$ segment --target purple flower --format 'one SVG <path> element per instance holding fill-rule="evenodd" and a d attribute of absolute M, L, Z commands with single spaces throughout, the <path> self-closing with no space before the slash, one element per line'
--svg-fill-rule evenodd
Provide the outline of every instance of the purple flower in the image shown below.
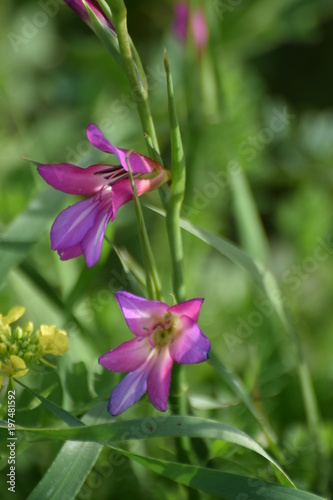
<path fill-rule="evenodd" d="M 187 33 L 189 13 L 189 8 L 187 3 L 181 2 L 177 2 L 174 6 L 174 15 L 173 30 L 176 36 L 181 42 L 185 42 L 187 37 Z"/>
<path fill-rule="evenodd" d="M 108 222 L 113 221 L 119 208 L 134 198 L 128 172 L 127 161 L 130 166 L 137 192 L 139 196 L 160 186 L 170 178 L 170 171 L 151 159 L 134 152 L 115 147 L 104 136 L 96 125 L 90 124 L 87 129 L 87 135 L 90 143 L 100 150 L 115 155 L 121 165 L 96 164 L 84 169 L 74 165 L 65 163 L 59 164 L 45 164 L 38 167 L 38 171 L 45 181 L 56 189 L 66 193 L 87 196 L 92 196 L 67 208 L 56 218 L 51 230 L 51 249 L 57 251 L 62 260 L 67 260 L 83 254 L 88 267 L 92 267 L 100 257 L 105 230 Z"/>
<path fill-rule="evenodd" d="M 208 41 L 208 31 L 207 24 L 204 12 L 202 8 L 196 9 L 190 17 L 190 13 L 188 4 L 184 2 L 176 2 L 174 6 L 174 12 L 173 31 L 180 42 L 185 43 L 188 36 L 188 31 L 190 30 L 193 36 L 195 46 L 199 52 L 205 47 Z"/>
<path fill-rule="evenodd" d="M 207 360 L 210 347 L 210 343 L 197 325 L 198 318 L 203 299 L 192 299 L 170 307 L 165 303 L 138 297 L 127 292 L 116 292 L 116 298 L 126 321 L 135 338 L 102 355 L 99 359 L 99 363 L 104 367 L 115 372 L 130 372 L 114 389 L 111 395 L 109 403 L 109 412 L 113 415 L 118 415 L 141 398 L 146 391 L 153 405 L 160 411 L 165 411 L 167 407 L 173 362 L 185 364 L 199 363 Z"/>
<path fill-rule="evenodd" d="M 196 10 L 193 14 L 192 19 L 192 30 L 194 38 L 195 45 L 199 51 L 205 47 L 208 41 L 208 30 L 204 12 L 201 8 Z"/>
<path fill-rule="evenodd" d="M 115 27 L 110 20 L 106 15 L 99 4 L 97 0 L 85 0 L 85 2 L 88 6 L 93 12 L 100 21 L 111 31 L 116 35 Z M 84 22 L 86 22 L 91 28 L 91 22 L 88 14 L 85 8 L 82 0 L 64 0 L 66 4 L 82 18 Z"/>

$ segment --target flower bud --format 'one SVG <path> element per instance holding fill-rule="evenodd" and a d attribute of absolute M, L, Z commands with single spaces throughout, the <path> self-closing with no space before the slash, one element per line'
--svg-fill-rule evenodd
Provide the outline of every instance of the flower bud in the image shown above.
<path fill-rule="evenodd" d="M 35 355 L 31 352 L 25 352 L 23 356 L 23 358 L 24 360 L 29 362 L 34 356 Z"/>
<path fill-rule="evenodd" d="M 7 348 L 6 344 L 2 342 L 1 344 L 0 342 L 0 354 L 2 355 L 6 354 L 7 350 Z"/>
<path fill-rule="evenodd" d="M 13 354 L 14 355 L 18 353 L 18 348 L 17 344 L 13 344 L 9 346 L 9 350 L 10 354 Z"/>
<path fill-rule="evenodd" d="M 33 332 L 34 327 L 32 322 L 30 321 L 26 323 L 23 327 L 23 331 L 29 335 L 30 336 Z"/>
<path fill-rule="evenodd" d="M 16 327 L 12 335 L 14 339 L 22 339 L 23 335 L 23 331 L 21 327 Z"/>

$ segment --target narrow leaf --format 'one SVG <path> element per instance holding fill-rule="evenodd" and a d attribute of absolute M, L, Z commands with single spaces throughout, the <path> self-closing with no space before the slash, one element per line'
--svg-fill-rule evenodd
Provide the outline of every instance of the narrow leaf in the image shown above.
<path fill-rule="evenodd" d="M 224 500 L 263 500 L 267 499 L 272 500 L 326 500 L 316 495 L 284 486 L 266 482 L 258 479 L 215 470 L 177 463 L 169 462 L 148 457 L 128 454 L 132 459 L 153 471 L 176 482 L 192 488 L 201 490 Z"/>
<path fill-rule="evenodd" d="M 108 424 L 103 423 L 99 425 L 61 429 L 57 428 L 50 428 L 36 429 L 19 427 L 17 431 L 24 434 L 26 437 L 55 438 L 62 440 L 84 440 L 104 442 L 105 441 L 122 441 L 136 438 L 143 439 L 161 437 L 183 437 L 219 439 L 225 441 L 230 442 L 251 450 L 262 456 L 281 472 L 288 480 L 291 485 L 293 484 L 281 467 L 265 450 L 248 435 L 236 428 L 211 420 L 194 417 L 169 416 L 167 417 L 158 417 L 149 419 L 137 419 L 126 421 L 118 421 Z M 143 429 L 141 433 L 133 435 L 133 429 Z"/>

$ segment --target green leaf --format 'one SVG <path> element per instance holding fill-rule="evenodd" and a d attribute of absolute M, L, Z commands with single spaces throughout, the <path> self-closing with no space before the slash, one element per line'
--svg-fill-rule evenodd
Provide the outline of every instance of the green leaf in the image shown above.
<path fill-rule="evenodd" d="M 10 225 L 0 237 L 0 282 L 3 282 L 9 271 L 17 266 L 26 256 L 31 247 L 40 239 L 46 227 L 50 220 L 61 208 L 67 195 L 50 188 L 38 194 L 30 203 L 26 208 Z"/>
<path fill-rule="evenodd" d="M 124 271 L 128 279 L 129 284 L 132 290 L 135 294 L 140 296 L 145 295 L 146 281 L 145 276 L 145 272 L 141 266 L 128 251 L 124 248 L 118 248 L 115 244 L 111 244 L 118 257 Z"/>
<path fill-rule="evenodd" d="M 258 259 L 263 263 L 267 264 L 269 251 L 267 240 L 261 220 L 258 213 L 248 181 L 242 168 L 240 167 L 236 175 L 231 176 L 231 185 L 233 194 L 233 198 L 235 210 L 235 215 L 243 247 L 249 254 Z"/>
<path fill-rule="evenodd" d="M 259 287 L 265 292 L 265 288 L 263 284 L 263 273 L 262 266 L 256 262 L 244 252 L 235 245 L 222 237 L 211 233 L 201 228 L 182 218 L 180 220 L 180 226 L 188 232 L 195 236 L 215 249 L 223 255 L 228 258 L 241 268 L 248 272 Z M 149 205 L 144 205 L 148 208 L 158 214 L 165 217 L 166 215 L 165 211 L 156 207 Z"/>
<path fill-rule="evenodd" d="M 23 433 L 27 437 L 56 438 L 62 440 L 71 440 L 108 441 L 122 441 L 135 438 L 142 439 L 162 437 L 183 437 L 220 439 L 244 447 L 257 453 L 267 460 L 282 473 L 288 480 L 290 484 L 293 484 L 281 467 L 264 449 L 249 436 L 236 428 L 211 420 L 194 417 L 169 416 L 163 417 L 130 420 L 126 421 L 118 421 L 108 424 L 103 423 L 99 425 L 62 429 L 56 428 L 51 428 L 35 429 L 18 427 L 17 432 Z M 141 432 L 137 433 L 133 436 L 133 429 L 141 429 Z"/>
<path fill-rule="evenodd" d="M 70 500 L 74 499 L 93 467 L 103 447 L 101 443 L 85 442 L 87 443 L 67 441 L 64 445 L 48 470 L 37 486 L 29 496 L 28 500 L 52 499 L 53 500 Z M 72 425 L 79 425 L 83 428 L 86 424 L 90 425 L 104 420 L 98 404 L 83 417 L 83 422 L 71 416 L 70 417 L 64 415 L 65 411 L 59 413 L 56 406 L 51 403 L 50 409 L 60 416 L 60 418 L 66 417 L 66 421 Z"/>
<path fill-rule="evenodd" d="M 16 383 L 22 386 L 36 397 L 46 408 L 63 421 L 71 427 L 84 426 L 84 424 L 78 419 L 57 405 L 51 402 L 35 391 L 27 386 L 19 380 L 17 378 Z"/>
<path fill-rule="evenodd" d="M 265 499 L 274 500 L 326 500 L 316 495 L 284 486 L 266 482 L 258 479 L 199 467 L 177 463 L 169 462 L 148 457 L 144 457 L 131 454 L 126 455 L 153 471 L 176 482 L 192 488 L 201 490 L 214 496 L 226 500 L 261 500 Z"/>
<path fill-rule="evenodd" d="M 96 443 L 69 442 L 65 443 L 53 463 L 37 486 L 29 496 L 27 500 L 46 500 L 50 499 L 55 500 L 70 500 L 74 499 L 94 465 L 104 445 Z"/>

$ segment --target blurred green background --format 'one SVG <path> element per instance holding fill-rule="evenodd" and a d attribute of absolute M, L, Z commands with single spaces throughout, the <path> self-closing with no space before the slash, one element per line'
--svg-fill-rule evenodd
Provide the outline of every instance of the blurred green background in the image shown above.
<path fill-rule="evenodd" d="M 163 51 L 168 50 L 186 155 L 188 176 L 183 215 L 196 224 L 235 242 L 259 258 L 262 253 L 241 214 L 242 194 L 235 172 L 240 164 L 246 173 L 270 246 L 270 264 L 277 277 L 294 318 L 309 362 L 323 422 L 322 432 L 328 448 L 332 450 L 332 366 L 333 228 L 332 224 L 333 158 L 333 3 L 328 0 L 252 0 L 203 2 L 210 31 L 209 45 L 200 55 L 195 49 L 191 37 L 184 48 L 172 33 L 173 2 L 127 1 L 129 31 L 141 55 L 148 77 L 152 111 L 165 164 L 171 164 Z M 124 75 L 89 28 L 60 0 L 3 0 L 0 5 L 1 43 L 1 108 L 0 231 L 4 236 L 15 219 L 46 186 L 26 157 L 43 163 L 70 162 L 83 166 L 105 159 L 87 143 L 85 128 L 93 120 L 115 145 L 147 154 L 136 110 Z M 82 258 L 62 263 L 50 249 L 49 230 L 55 215 L 74 198 L 59 199 L 57 208 L 47 207 L 47 225 L 30 248 L 0 282 L 0 312 L 4 314 L 17 303 L 26 307 L 25 319 L 67 328 L 71 349 L 58 363 L 58 371 L 30 372 L 24 382 L 79 417 L 99 399 L 106 400 L 119 377 L 103 371 L 96 363 L 99 355 L 131 337 L 113 297 L 113 291 L 132 287 L 116 255 L 105 242 L 101 260 L 93 269 L 86 269 Z M 206 245 L 184 232 L 187 297 L 206 297 L 199 324 L 212 343 L 212 348 L 229 369 L 238 375 L 279 436 L 280 445 L 288 459 L 285 468 L 299 487 L 322 493 L 333 486 L 326 477 L 333 472 L 325 471 L 322 485 L 316 479 L 316 465 L 309 438 L 291 342 L 263 310 L 263 297 L 258 293 L 247 275 Z M 237 426 L 265 444 L 264 437 L 237 397 L 222 382 L 209 364 L 186 367 L 193 413 Z M 152 475 L 127 460 L 106 478 L 96 469 L 108 452 L 102 452 L 93 474 L 87 481 L 77 498 L 136 498 L 152 499 L 183 498 L 184 493 L 172 483 Z M 29 443 L 19 442 L 17 460 L 17 497 L 26 498 L 51 464 L 62 443 Z M 273 479 L 264 462 L 232 445 L 214 444 L 205 460 L 213 467 Z M 144 208 L 155 256 L 161 273 L 165 300 L 172 301 L 167 238 L 163 219 Z M 141 258 L 133 204 L 123 207 L 106 233 L 120 247 L 125 247 L 139 262 Z M 16 423 L 29 426 L 49 426 L 55 419 L 26 392 L 18 390 Z M 172 458 L 174 451 L 167 439 L 140 444 L 140 450 L 156 456 Z M 151 408 L 146 396 L 121 418 L 150 414 Z M 7 450 L 1 451 L 0 491 L 6 491 Z M 160 206 L 158 193 L 148 193 L 142 201 Z M 256 326 L 253 313 L 262 318 Z M 194 10 L 200 2 L 192 2 Z"/>

